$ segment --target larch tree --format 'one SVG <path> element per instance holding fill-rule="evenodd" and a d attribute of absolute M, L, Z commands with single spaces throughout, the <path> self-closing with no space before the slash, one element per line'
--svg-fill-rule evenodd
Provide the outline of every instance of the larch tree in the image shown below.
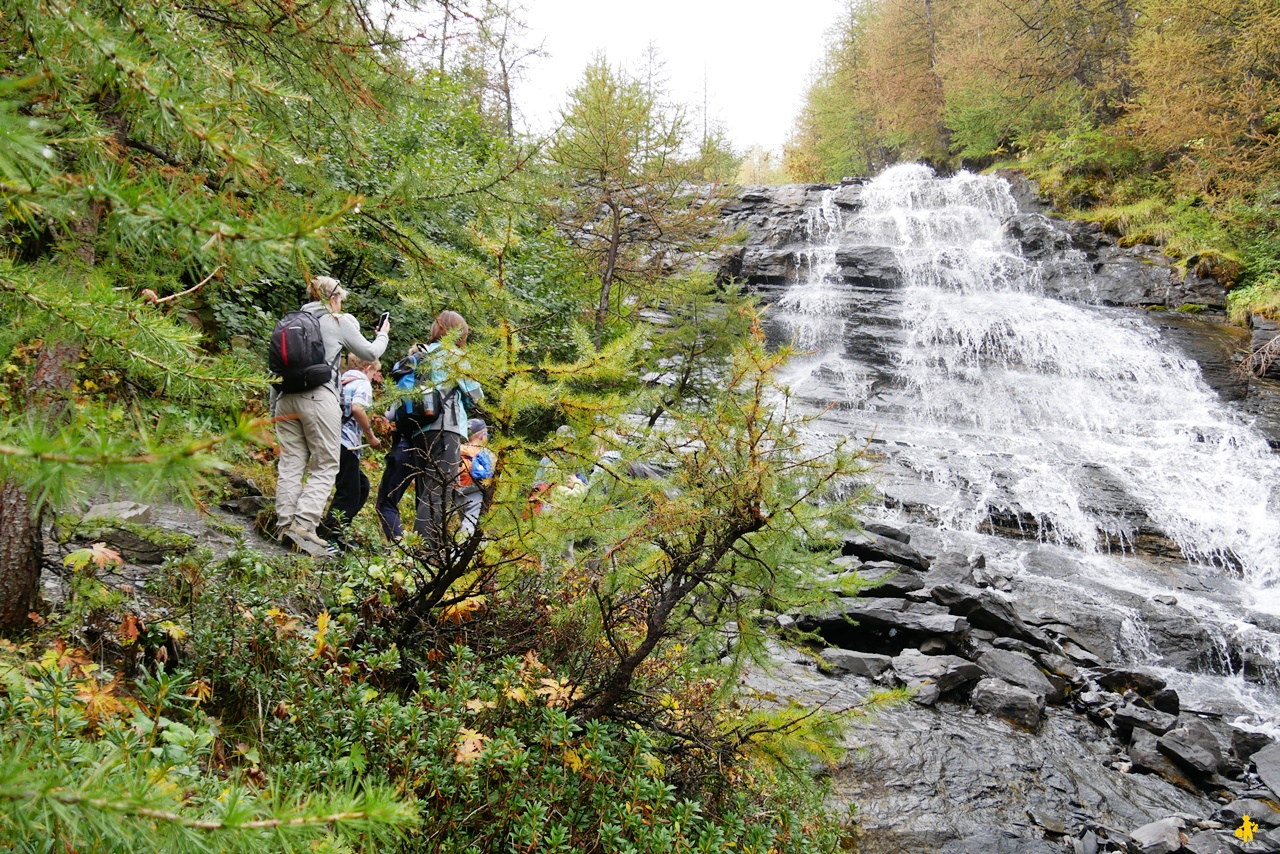
<path fill-rule="evenodd" d="M 198 330 L 185 321 L 184 301 L 234 290 L 258 276 L 300 280 L 322 259 L 333 231 L 359 200 L 318 176 L 316 140 L 334 133 L 354 147 L 361 115 L 378 110 L 380 91 L 410 79 L 396 57 L 394 36 L 376 24 L 371 6 L 332 0 L 302 6 L 216 2 L 14 0 L 0 14 L 4 64 L 0 111 L 0 185 L 5 243 L 0 260 L 0 305 L 9 321 L 0 334 L 0 352 L 10 353 L 8 390 L 0 433 L 0 591 L 4 592 L 0 628 L 10 632 L 24 627 L 39 579 L 42 514 L 94 485 L 127 482 L 143 487 L 183 481 L 214 462 L 210 452 L 221 439 L 244 439 L 253 429 L 247 420 L 223 435 L 172 443 L 163 419 L 209 413 L 223 419 L 266 382 L 258 366 L 207 353 Z"/>
<path fill-rule="evenodd" d="M 714 232 L 722 200 L 717 187 L 700 185 L 706 152 L 698 153 L 683 108 L 661 106 L 661 87 L 613 67 L 600 55 L 587 68 L 563 113 L 563 125 L 549 147 L 548 155 L 559 197 L 551 216 L 597 278 L 598 294 L 591 316 L 594 344 L 602 347 L 611 317 L 633 317 L 654 304 L 654 285 L 673 273 L 680 261 L 706 252 L 722 238 Z"/>

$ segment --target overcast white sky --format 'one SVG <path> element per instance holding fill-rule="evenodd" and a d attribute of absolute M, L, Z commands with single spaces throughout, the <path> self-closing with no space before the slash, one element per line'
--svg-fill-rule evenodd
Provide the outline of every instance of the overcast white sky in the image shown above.
<path fill-rule="evenodd" d="M 837 20 L 843 0 L 784 0 L 779 4 L 745 0 L 528 0 L 529 42 L 543 41 L 548 57 L 530 60 L 525 77 L 514 94 L 531 130 L 544 131 L 554 126 L 557 111 L 594 53 L 603 50 L 612 64 L 638 68 L 648 43 L 654 43 L 665 62 L 669 89 L 673 98 L 701 110 L 705 74 L 709 115 L 722 121 L 735 148 L 743 150 L 754 144 L 778 151 L 788 135 L 811 72 L 823 51 L 825 31 Z"/>

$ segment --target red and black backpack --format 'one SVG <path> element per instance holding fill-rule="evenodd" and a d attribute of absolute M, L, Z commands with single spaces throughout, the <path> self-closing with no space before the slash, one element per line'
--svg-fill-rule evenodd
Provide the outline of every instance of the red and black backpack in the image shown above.
<path fill-rule="evenodd" d="M 274 385 L 281 393 L 294 393 L 319 387 L 332 380 L 334 367 L 325 360 L 325 348 L 318 317 L 310 312 L 300 310 L 286 314 L 277 324 L 272 332 L 268 366 L 271 374 L 280 378 Z"/>

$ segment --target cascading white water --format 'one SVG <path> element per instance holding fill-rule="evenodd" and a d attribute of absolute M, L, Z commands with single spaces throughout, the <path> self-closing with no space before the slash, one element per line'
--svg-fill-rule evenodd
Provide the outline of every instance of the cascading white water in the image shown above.
<path fill-rule="evenodd" d="M 843 217 L 835 203 L 833 190 L 822 194 L 820 205 L 806 210 L 803 227 L 808 246 L 801 260 L 808 273 L 804 280 L 788 290 L 779 302 L 779 308 L 791 317 L 790 327 L 795 345 L 804 351 L 837 345 L 843 336 L 847 293 L 835 279 L 837 268 L 835 256 L 839 238 L 843 230 Z"/>
<path fill-rule="evenodd" d="M 794 379 L 840 361 L 843 351 L 836 310 L 851 300 L 846 288 L 833 278 L 836 243 L 890 247 L 905 278 L 896 315 L 904 336 L 895 357 L 897 381 L 905 390 L 889 417 L 898 421 L 897 461 L 951 497 L 937 508 L 946 527 L 973 530 L 997 507 L 1040 522 L 1045 539 L 1092 551 L 1102 543 L 1131 543 L 1140 524 L 1159 530 L 1176 543 L 1189 560 L 1237 568 L 1261 599 L 1274 599 L 1280 580 L 1280 465 L 1262 437 L 1222 403 L 1201 378 L 1197 364 L 1169 351 L 1142 317 L 1046 298 L 1038 286 L 1038 272 L 1004 234 L 1002 223 L 1017 210 L 1005 180 L 964 173 L 940 180 L 926 167 L 910 165 L 889 169 L 865 188 L 859 213 L 842 218 L 828 214 L 829 196 L 818 215 L 827 226 L 806 280 L 793 287 L 780 303 L 783 323 L 795 330 L 800 346 L 823 349 L 798 363 Z M 1114 511 L 1116 495 L 1146 516 L 1145 520 Z M 846 390 L 855 400 L 866 388 L 856 382 Z"/>

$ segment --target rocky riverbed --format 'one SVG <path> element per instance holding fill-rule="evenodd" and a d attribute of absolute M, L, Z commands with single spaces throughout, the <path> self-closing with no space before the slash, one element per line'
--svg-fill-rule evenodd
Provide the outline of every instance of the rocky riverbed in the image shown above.
<path fill-rule="evenodd" d="M 750 672 L 746 685 L 764 697 L 833 709 L 856 706 L 877 689 L 905 685 L 913 690 L 913 701 L 853 724 L 847 733 L 848 759 L 832 773 L 837 807 L 856 805 L 863 852 L 1157 852 L 1280 852 L 1280 746 L 1267 720 L 1230 699 L 1186 701 L 1155 668 L 1135 667 L 1123 660 L 1121 619 L 1113 612 L 1036 593 L 1035 584 L 990 570 L 981 554 L 944 553 L 931 558 L 913 548 L 908 532 L 872 523 L 866 532 L 850 536 L 832 577 L 855 573 L 876 585 L 821 612 L 777 615 L 769 620 L 784 636 L 812 632 L 828 644 L 818 652 L 774 646 L 775 666 Z M 1217 667 L 1207 630 L 1171 596 L 1149 604 L 1169 623 L 1167 658 L 1190 667 Z M 1246 813 L 1260 826 L 1247 846 L 1236 835 Z M 1259 679 L 1274 677 L 1275 661 L 1260 661 Z"/>

